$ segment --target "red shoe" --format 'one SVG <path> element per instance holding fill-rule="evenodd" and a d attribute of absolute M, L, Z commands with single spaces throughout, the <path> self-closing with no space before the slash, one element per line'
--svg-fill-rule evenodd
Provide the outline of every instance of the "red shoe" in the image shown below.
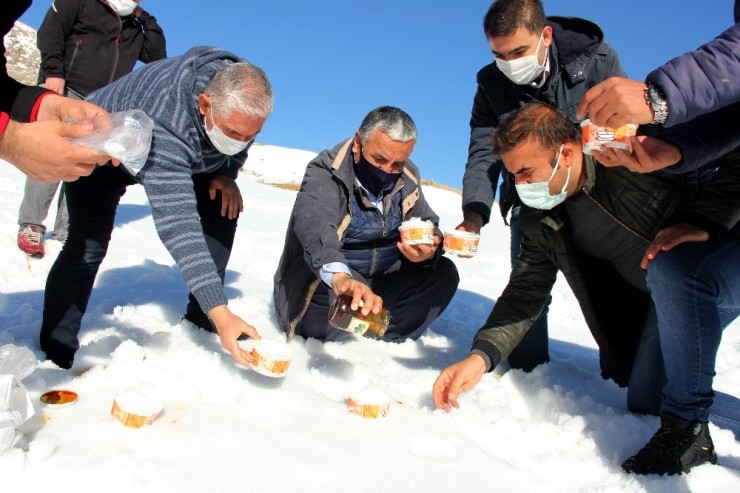
<path fill-rule="evenodd" d="M 19 231 L 17 239 L 17 243 L 20 250 L 32 257 L 38 258 L 42 258 L 45 253 L 43 243 L 43 239 L 45 232 L 45 228 L 42 226 L 30 224 L 24 224 Z"/>

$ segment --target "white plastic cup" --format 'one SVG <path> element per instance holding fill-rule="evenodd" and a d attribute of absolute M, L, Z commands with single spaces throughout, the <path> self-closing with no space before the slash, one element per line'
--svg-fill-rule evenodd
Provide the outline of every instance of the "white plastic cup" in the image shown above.
<path fill-rule="evenodd" d="M 287 343 L 275 340 L 262 339 L 254 342 L 252 349 L 252 369 L 261 374 L 270 377 L 277 378 L 284 377 L 293 358 L 293 354 L 291 349 Z"/>

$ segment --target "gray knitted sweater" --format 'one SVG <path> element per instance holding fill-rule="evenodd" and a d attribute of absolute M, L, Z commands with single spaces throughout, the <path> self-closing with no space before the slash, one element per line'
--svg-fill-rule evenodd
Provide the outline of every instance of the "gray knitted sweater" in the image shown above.
<path fill-rule="evenodd" d="M 154 125 L 150 153 L 144 166 L 137 176 L 144 187 L 149 200 L 156 229 L 160 238 L 178 265 L 188 287 L 206 313 L 216 306 L 227 303 L 222 284 L 206 244 L 197 211 L 191 174 L 217 172 L 234 178 L 247 157 L 247 150 L 231 157 L 222 154 L 214 148 L 206 136 L 198 104 L 198 97 L 209 80 L 220 70 L 228 64 L 244 60 L 226 51 L 211 47 L 195 47 L 183 55 L 152 63 L 91 94 L 87 99 L 111 112 L 141 109 L 153 119 Z"/>

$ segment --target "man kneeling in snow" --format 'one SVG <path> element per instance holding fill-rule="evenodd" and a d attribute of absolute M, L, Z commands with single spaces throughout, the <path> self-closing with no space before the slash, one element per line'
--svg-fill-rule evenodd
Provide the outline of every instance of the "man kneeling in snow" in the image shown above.
<path fill-rule="evenodd" d="M 218 333 L 222 344 L 238 362 L 249 365 L 250 357 L 236 343 L 240 334 L 259 339 L 256 329 L 228 310 L 223 281 L 242 205 L 242 198 L 234 179 L 247 157 L 247 151 L 272 109 L 273 95 L 270 83 L 262 70 L 228 52 L 213 47 L 196 47 L 181 56 L 153 63 L 92 94 L 88 99 L 111 112 L 141 109 L 154 120 L 150 153 L 143 168 L 134 176 L 122 167 L 102 166 L 87 177 L 65 184 L 69 214 L 69 236 L 47 278 L 40 340 L 47 357 L 63 368 L 70 368 L 79 345 L 77 337 L 98 269 L 108 248 L 118 204 L 128 185 L 142 183 L 147 194 L 158 234 L 179 267 L 191 293 L 186 318 L 201 327 Z"/>
<path fill-rule="evenodd" d="M 441 256 L 441 232 L 435 227 L 434 245 L 405 245 L 399 241 L 399 226 L 407 217 L 431 221 L 437 228 L 438 217 L 426 201 L 421 189 L 419 171 L 409 158 L 416 141 L 416 127 L 409 115 L 395 107 L 379 107 L 369 113 L 354 136 L 330 150 L 325 150 L 309 163 L 294 205 L 279 266 L 275 275 L 275 306 L 280 326 L 290 340 L 296 334 L 325 341 L 344 340 L 351 333 L 329 326 L 328 308 L 338 294 L 352 295 L 354 308 L 363 300 L 362 313 L 378 312 L 383 305 L 390 311 L 390 324 L 382 340 L 393 341 L 419 338 L 425 330 L 444 310 L 456 291 L 459 278 L 454 262 Z"/>

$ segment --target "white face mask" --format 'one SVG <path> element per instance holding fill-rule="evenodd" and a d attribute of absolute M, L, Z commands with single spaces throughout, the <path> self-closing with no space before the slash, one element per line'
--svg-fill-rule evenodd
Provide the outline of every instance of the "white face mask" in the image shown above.
<path fill-rule="evenodd" d="M 138 4 L 132 0 L 107 0 L 108 4 L 122 17 L 127 16 L 132 14 Z"/>
<path fill-rule="evenodd" d="M 566 199 L 567 195 L 566 189 L 569 182 L 571 168 L 568 167 L 566 181 L 560 193 L 556 195 L 551 195 L 549 189 L 549 185 L 558 168 L 563 146 L 561 145 L 558 153 L 558 157 L 552 173 L 549 179 L 545 182 L 522 184 L 516 184 L 515 187 L 518 195 L 522 202 L 528 206 L 536 209 L 549 210 L 560 204 Z"/>
<path fill-rule="evenodd" d="M 508 61 L 497 58 L 495 60 L 497 67 L 513 82 L 518 85 L 524 85 L 532 82 L 545 70 L 545 63 L 540 65 L 538 58 L 539 49 L 543 39 L 543 34 L 539 39 L 538 44 L 535 50 L 532 54 Z"/>
<path fill-rule="evenodd" d="M 206 116 L 204 114 L 204 128 L 209 139 L 216 149 L 223 154 L 228 156 L 232 156 L 246 149 L 253 140 L 243 141 L 234 139 L 224 134 L 218 127 L 213 119 L 212 105 L 209 109 L 212 122 L 212 129 L 208 128 Z"/>

